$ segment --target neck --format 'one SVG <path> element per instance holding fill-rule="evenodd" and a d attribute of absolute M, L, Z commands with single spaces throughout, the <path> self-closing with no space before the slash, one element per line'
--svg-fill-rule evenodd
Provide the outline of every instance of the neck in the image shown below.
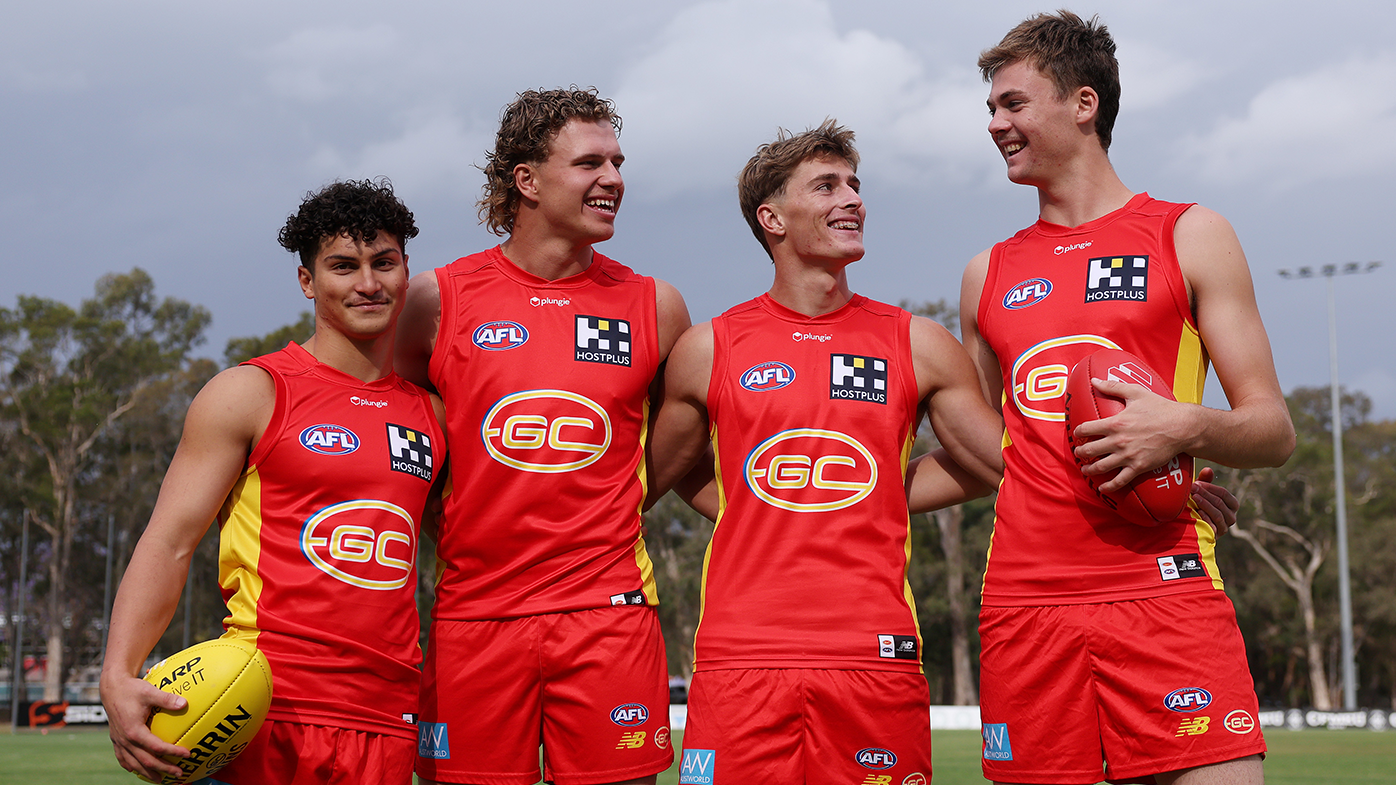
<path fill-rule="evenodd" d="M 543 230 L 529 221 L 519 223 L 516 218 L 515 229 L 501 245 L 501 250 L 512 263 L 529 273 L 550 281 L 576 275 L 588 269 L 593 259 L 592 243 L 571 240 Z"/>
<path fill-rule="evenodd" d="M 393 372 L 393 330 L 369 339 L 356 339 L 318 324 L 316 333 L 302 345 L 317 361 L 364 382 L 372 382 L 383 378 Z"/>
<path fill-rule="evenodd" d="M 814 265 L 796 261 L 783 260 L 778 256 L 775 263 L 776 273 L 774 282 L 768 293 L 773 300 L 785 307 L 813 318 L 837 310 L 849 302 L 852 296 L 846 277 L 846 267 L 849 262 L 825 265 Z"/>
<path fill-rule="evenodd" d="M 1124 206 L 1135 195 L 1121 181 L 1102 151 L 1098 158 L 1093 157 L 1065 173 L 1046 182 L 1035 183 L 1038 190 L 1040 218 L 1046 222 L 1068 227 L 1076 227 L 1106 215 Z"/>

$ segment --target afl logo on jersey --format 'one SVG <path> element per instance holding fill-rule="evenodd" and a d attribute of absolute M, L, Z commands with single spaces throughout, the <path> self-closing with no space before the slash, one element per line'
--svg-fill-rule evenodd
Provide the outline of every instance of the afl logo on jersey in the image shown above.
<path fill-rule="evenodd" d="M 755 496 L 771 506 L 794 512 L 823 512 L 847 508 L 866 498 L 877 484 L 877 466 L 870 452 L 854 438 L 835 431 L 815 429 L 792 429 L 777 434 L 764 441 L 749 454 L 744 469 L 745 481 Z"/>
<path fill-rule="evenodd" d="M 303 429 L 299 437 L 300 443 L 307 449 L 323 455 L 342 455 L 354 452 L 360 447 L 360 440 L 354 432 L 341 426 L 332 424 L 320 424 Z"/>
<path fill-rule="evenodd" d="M 417 547 L 415 536 L 416 526 L 410 514 L 402 508 L 385 501 L 365 499 L 344 502 L 321 509 L 304 523 L 300 540 L 302 553 L 319 570 L 344 583 L 360 588 L 383 591 L 399 589 L 408 584 L 414 572 Z"/>
<path fill-rule="evenodd" d="M 1017 358 L 1012 367 L 1010 396 L 1016 408 L 1026 417 L 1046 421 L 1063 422 L 1065 418 L 1065 394 L 1068 374 L 1080 359 L 1102 348 L 1121 349 L 1118 345 L 1103 336 L 1081 334 L 1054 338 L 1040 343 L 1030 348 Z"/>
<path fill-rule="evenodd" d="M 582 395 L 562 390 L 545 389 L 518 392 L 502 398 L 485 415 L 481 428 L 481 438 L 490 456 L 500 463 L 524 471 L 542 473 L 571 472 L 588 466 L 600 459 L 610 446 L 613 435 L 608 415 L 600 405 Z"/>
<path fill-rule="evenodd" d="M 740 381 L 741 386 L 749 391 L 758 392 L 770 391 L 782 388 L 792 383 L 795 377 L 795 371 L 787 364 L 776 361 L 767 361 L 754 366 L 741 374 Z"/>
<path fill-rule="evenodd" d="M 1003 298 L 1003 308 L 1014 310 L 1026 308 L 1044 300 L 1052 292 L 1052 285 L 1050 281 L 1040 278 L 1036 278 L 1021 282 L 1008 291 Z"/>
<path fill-rule="evenodd" d="M 529 340 L 529 332 L 521 325 L 512 321 L 494 321 L 479 325 L 472 335 L 472 341 L 477 347 L 489 351 L 502 351 L 520 347 Z"/>

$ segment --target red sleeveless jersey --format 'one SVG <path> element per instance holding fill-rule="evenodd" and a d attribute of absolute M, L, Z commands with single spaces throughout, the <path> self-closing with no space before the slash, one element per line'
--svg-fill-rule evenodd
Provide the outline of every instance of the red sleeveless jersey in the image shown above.
<path fill-rule="evenodd" d="M 229 610 L 225 637 L 250 638 L 266 654 L 274 675 L 270 718 L 297 723 L 327 725 L 415 739 L 420 655 L 415 589 L 420 517 L 436 470 L 446 456 L 445 442 L 427 392 L 393 374 L 368 384 L 320 363 L 294 342 L 283 350 L 248 361 L 269 372 L 276 386 L 274 414 L 220 513 L 220 586 Z"/>
<path fill-rule="evenodd" d="M 1200 403 L 1208 365 L 1174 249 L 1173 234 L 1177 218 L 1192 205 L 1165 203 L 1139 193 L 1119 210 L 1072 229 L 1041 221 L 993 248 L 978 311 L 979 332 L 998 358 L 1002 370 L 1005 477 L 997 498 L 995 527 L 983 587 L 984 606 L 1015 606 L 1107 602 L 1223 588 L 1214 559 L 1214 533 L 1189 505 L 1175 522 L 1148 528 L 1129 523 L 1113 514 L 1089 489 L 1071 455 L 1064 419 L 1064 394 L 1068 372 L 1080 359 L 1101 348 L 1119 348 L 1137 355 L 1169 383 L 1178 401 Z"/>
<path fill-rule="evenodd" d="M 659 365 L 654 281 L 597 253 L 586 272 L 552 282 L 521 270 L 495 248 L 438 268 L 442 317 L 429 375 L 446 402 L 454 466 L 437 548 L 438 583 L 433 617 L 448 620 L 496 619 L 624 604 L 658 604 L 651 567 L 640 532 L 641 510 L 646 490 L 643 455 L 649 407 L 648 391 Z"/>
<path fill-rule="evenodd" d="M 822 668 L 919 672 L 921 648 L 914 603 L 905 577 L 910 545 L 904 477 L 918 412 L 907 312 L 858 296 L 836 312 L 809 319 L 764 295 L 713 319 L 714 356 L 708 403 L 720 493 L 720 512 L 704 565 L 702 614 L 695 638 L 695 670 L 742 668 Z"/>

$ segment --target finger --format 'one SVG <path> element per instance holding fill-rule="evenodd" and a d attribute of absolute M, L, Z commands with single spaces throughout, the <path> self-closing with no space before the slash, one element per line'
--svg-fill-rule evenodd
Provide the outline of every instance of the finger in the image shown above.
<path fill-rule="evenodd" d="M 1202 467 L 1198 473 L 1197 480 L 1198 482 L 1211 483 L 1213 482 L 1215 473 L 1212 467 Z"/>
<path fill-rule="evenodd" d="M 1116 492 L 1125 488 L 1134 478 L 1138 476 L 1138 472 L 1130 466 L 1126 465 L 1121 467 L 1119 473 L 1114 478 L 1100 486 L 1100 491 L 1107 494 Z"/>

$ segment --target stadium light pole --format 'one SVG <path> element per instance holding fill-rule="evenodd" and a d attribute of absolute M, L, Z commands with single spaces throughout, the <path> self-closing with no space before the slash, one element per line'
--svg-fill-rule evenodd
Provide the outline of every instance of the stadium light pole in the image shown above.
<path fill-rule="evenodd" d="M 1330 366 L 1330 387 L 1336 509 L 1336 531 L 1339 579 L 1341 640 L 1341 662 L 1344 710 L 1357 709 L 1350 580 L 1348 554 L 1345 482 L 1337 352 L 1337 340 L 1334 280 L 1335 276 L 1374 272 L 1382 263 L 1378 261 L 1365 262 L 1349 262 L 1342 265 L 1325 264 L 1316 273 L 1326 278 L 1329 336 Z M 1316 270 L 1306 266 L 1293 271 L 1285 269 L 1279 271 L 1280 276 L 1287 279 L 1315 278 Z"/>

